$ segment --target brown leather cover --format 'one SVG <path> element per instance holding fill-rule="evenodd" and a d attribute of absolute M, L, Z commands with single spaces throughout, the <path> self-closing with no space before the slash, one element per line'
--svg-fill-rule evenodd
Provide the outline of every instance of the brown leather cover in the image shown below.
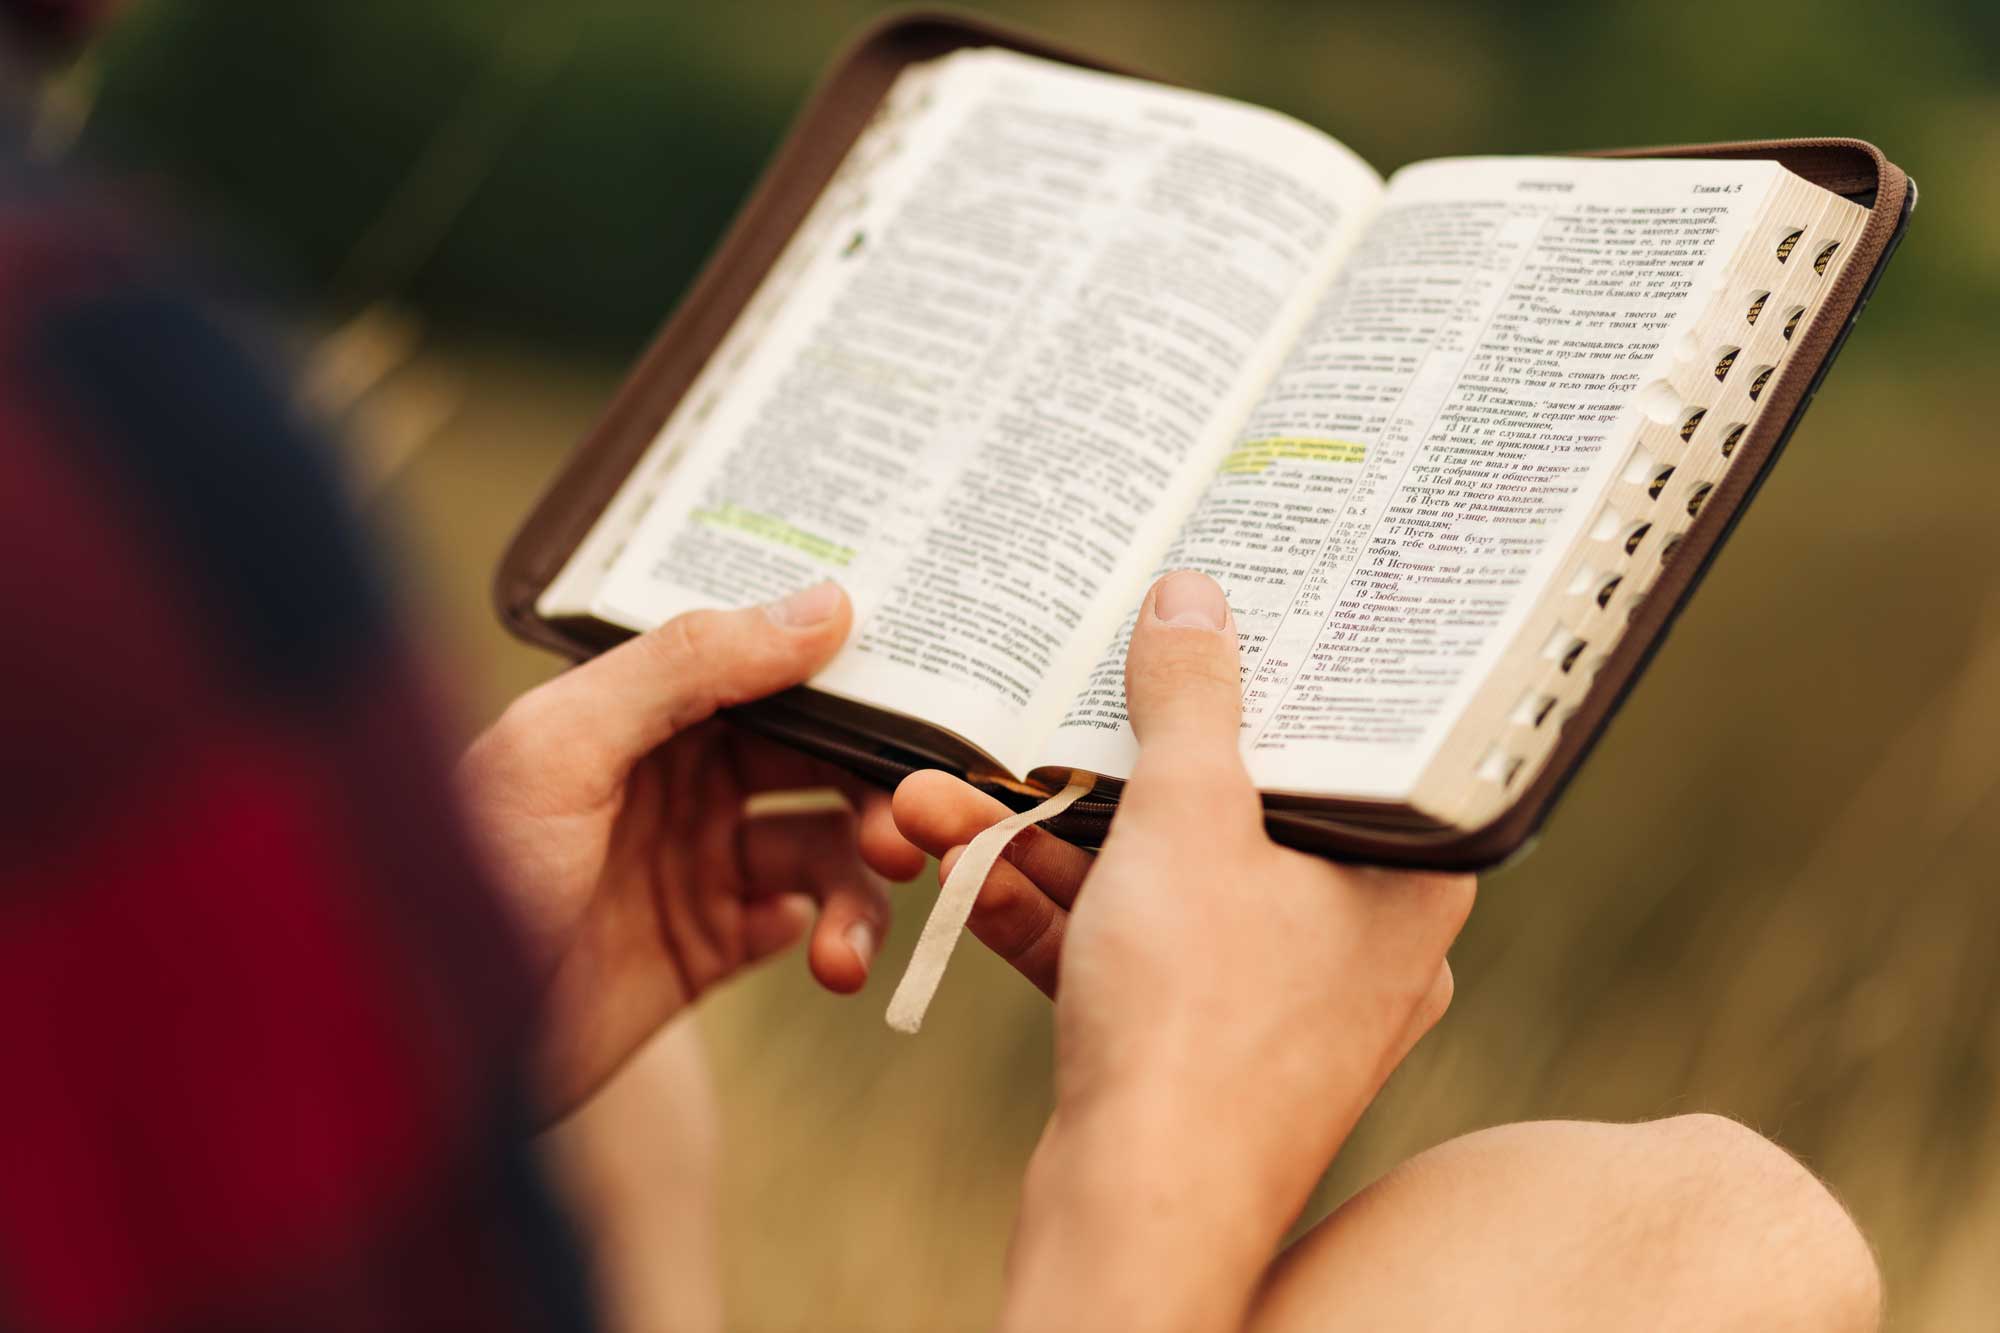
<path fill-rule="evenodd" d="M 1091 68 L 1132 72 L 1079 51 L 963 13 L 914 11 L 889 15 L 869 26 L 829 68 L 695 285 L 630 373 L 605 414 L 550 485 L 510 544 L 495 577 L 495 597 L 502 620 L 518 637 L 578 660 L 602 650 L 624 635 L 593 622 L 545 620 L 534 605 L 607 505 L 742 310 L 903 67 L 967 46 L 995 45 Z M 1871 215 L 1850 260 L 1766 390 L 1769 401 L 1624 633 L 1538 775 L 1502 815 L 1478 830 L 1401 834 L 1346 826 L 1292 812 L 1269 812 L 1266 825 L 1277 840 L 1340 859 L 1447 868 L 1483 868 L 1511 857 L 1527 844 L 1665 634 L 1792 430 L 1900 236 L 1914 190 L 1904 173 L 1870 143 L 1827 137 L 1611 150 L 1594 155 L 1767 158 L 1828 189 L 1871 205 Z M 835 734 L 779 702 L 737 711 L 740 721 L 888 785 L 920 764 L 885 744 Z M 1101 840 L 1114 807 L 1107 801 L 1084 801 L 1049 827 L 1090 846 Z M 995 791 L 1014 805 L 1019 794 Z"/>

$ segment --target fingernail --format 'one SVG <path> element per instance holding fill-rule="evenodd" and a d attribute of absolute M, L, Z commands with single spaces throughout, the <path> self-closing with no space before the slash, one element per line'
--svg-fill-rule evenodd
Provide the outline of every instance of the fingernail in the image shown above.
<path fill-rule="evenodd" d="M 1218 584 L 1204 574 L 1184 569 L 1170 574 L 1160 581 L 1155 597 L 1153 611 L 1155 619 L 1165 624 L 1216 631 L 1223 629 L 1228 622 L 1229 610 L 1224 594 Z"/>
<path fill-rule="evenodd" d="M 767 606 L 767 613 L 775 623 L 785 628 L 800 629 L 811 627 L 827 621 L 837 612 L 841 599 L 840 587 L 832 580 L 824 580 Z"/>
<path fill-rule="evenodd" d="M 874 931 L 870 923 L 864 920 L 857 920 L 848 927 L 845 937 L 852 950 L 865 968 L 871 963 L 877 947 Z"/>

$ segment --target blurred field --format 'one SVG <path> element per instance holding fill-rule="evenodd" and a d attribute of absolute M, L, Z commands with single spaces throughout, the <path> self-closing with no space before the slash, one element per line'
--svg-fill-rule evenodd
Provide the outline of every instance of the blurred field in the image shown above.
<path fill-rule="evenodd" d="M 1983 1329 L 2000 1303 L 2000 899 L 2000 466 L 1989 404 L 2000 282 L 2000 18 L 1988 4 L 1667 5 L 1549 6 L 1097 3 L 1006 7 L 1066 36 L 1158 70 L 1283 107 L 1339 134 L 1383 168 L 1429 154 L 1831 131 L 1876 138 L 1923 184 L 1913 236 L 1775 476 L 1532 856 L 1490 879 L 1458 952 L 1455 1010 L 1396 1077 L 1322 1187 L 1313 1216 L 1413 1151 L 1482 1124 L 1541 1116 L 1640 1118 L 1702 1108 L 1737 1116 L 1776 1138 L 1833 1182 L 1879 1248 L 1897 1329 Z M 400 546 L 418 622 L 472 727 L 552 664 L 505 639 L 488 611 L 485 582 L 506 536 L 723 224 L 818 65 L 870 5 L 703 7 L 441 3 L 279 7 L 156 0 L 77 79 L 97 100 L 87 145 L 184 184 L 230 252 L 288 280 L 300 309 L 335 319 L 388 300 L 428 339 L 347 418 L 383 471 L 410 457 L 373 509 Z M 879 1022 L 886 985 L 848 1002 L 817 994 L 793 958 L 718 996 L 699 1015 L 722 1108 L 723 1287 L 733 1329 L 977 1328 L 992 1313 L 1019 1172 L 1047 1109 L 1048 1022 L 1039 996 L 968 947 L 919 1041 L 896 1039 Z M 688 1245 L 657 1143 L 686 1128 L 643 1070 L 586 1132 L 627 1322 L 651 1329 L 671 1302 L 648 1259 Z M 912 888 L 880 975 L 893 977 L 929 897 Z"/>

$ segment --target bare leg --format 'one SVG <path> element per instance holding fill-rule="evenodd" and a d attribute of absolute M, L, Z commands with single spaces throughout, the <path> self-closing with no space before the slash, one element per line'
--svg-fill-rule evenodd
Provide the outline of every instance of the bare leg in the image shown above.
<path fill-rule="evenodd" d="M 1879 1279 L 1867 1244 L 1834 1197 L 1794 1159 L 1752 1131 L 1726 1118 L 1694 1115 L 1635 1125 L 1551 1121 L 1503 1126 L 1455 1139 L 1416 1156 L 1356 1195 L 1288 1250 L 1270 1269 L 1249 1323 L 1250 1330 L 1561 1330 L 1813 1330 L 1817 1333 L 1876 1330 L 1880 1321 Z"/>

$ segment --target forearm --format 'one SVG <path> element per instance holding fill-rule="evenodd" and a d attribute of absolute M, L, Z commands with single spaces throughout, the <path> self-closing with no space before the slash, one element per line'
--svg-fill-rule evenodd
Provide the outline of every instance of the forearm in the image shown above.
<path fill-rule="evenodd" d="M 1285 1228 L 1301 1203 L 1300 1191 L 1246 1165 L 1210 1124 L 1198 1135 L 1148 1116 L 1099 1113 L 1067 1117 L 1057 1113 L 1031 1160 L 1009 1261 L 1001 1329 L 1011 1332 L 1063 1327 L 1124 1329 L 1139 1333 L 1192 1333 L 1236 1328 Z"/>

